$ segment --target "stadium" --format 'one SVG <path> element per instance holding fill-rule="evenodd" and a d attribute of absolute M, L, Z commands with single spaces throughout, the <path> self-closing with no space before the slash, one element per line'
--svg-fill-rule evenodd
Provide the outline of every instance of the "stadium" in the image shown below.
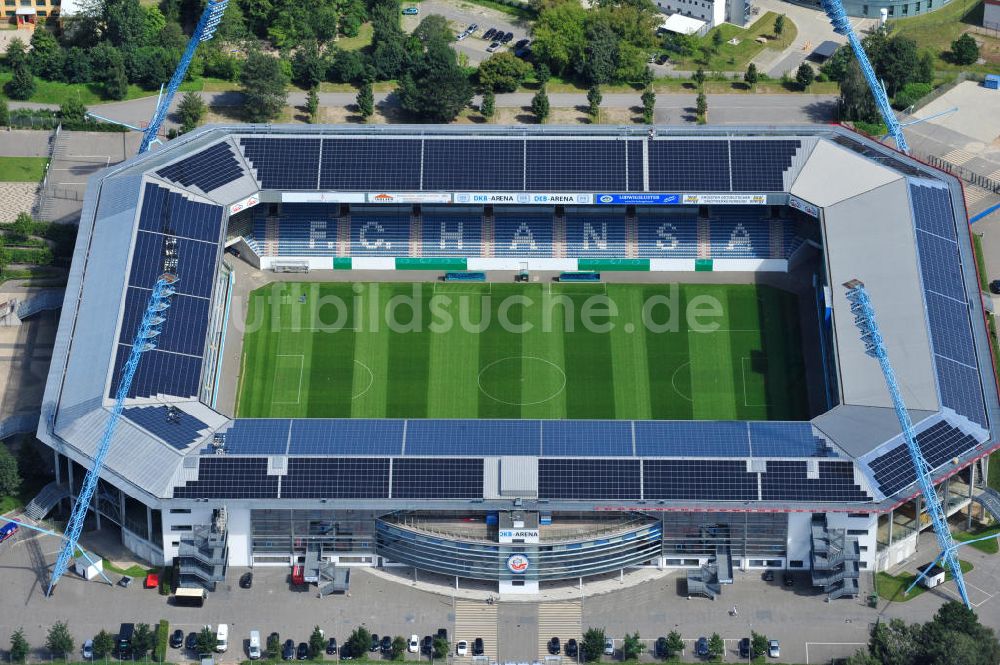
<path fill-rule="evenodd" d="M 214 588 L 230 566 L 284 566 L 325 593 L 344 589 L 350 566 L 402 567 L 422 576 L 522 593 L 642 567 L 683 570 L 689 592 L 715 597 L 738 569 L 800 569 L 829 598 L 857 595 L 861 571 L 883 569 L 912 555 L 925 520 L 907 451 L 879 363 L 865 353 L 843 285 L 860 279 L 870 295 L 897 379 L 948 514 L 963 520 L 988 507 L 975 490 L 985 484 L 987 456 L 996 446 L 997 387 L 961 187 L 956 179 L 840 127 L 661 128 L 258 126 L 207 126 L 92 177 L 88 188 L 37 435 L 54 450 L 58 484 L 43 512 L 76 493 L 93 458 L 134 344 L 144 349 L 102 473 L 88 526 L 119 530 L 124 546 L 154 564 L 176 563 L 182 585 Z"/>

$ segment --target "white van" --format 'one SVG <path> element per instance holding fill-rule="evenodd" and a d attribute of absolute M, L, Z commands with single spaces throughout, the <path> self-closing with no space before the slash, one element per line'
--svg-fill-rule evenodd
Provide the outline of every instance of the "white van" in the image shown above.
<path fill-rule="evenodd" d="M 248 655 L 251 660 L 255 660 L 261 657 L 260 633 L 256 629 L 249 632 L 249 640 Z"/>
<path fill-rule="evenodd" d="M 228 624 L 219 624 L 216 635 L 217 641 L 216 651 L 220 653 L 225 652 L 228 648 Z"/>

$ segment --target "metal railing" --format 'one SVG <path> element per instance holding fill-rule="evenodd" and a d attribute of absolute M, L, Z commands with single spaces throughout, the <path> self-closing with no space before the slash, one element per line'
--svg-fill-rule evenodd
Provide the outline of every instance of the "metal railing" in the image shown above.
<path fill-rule="evenodd" d="M 954 175 L 965 181 L 982 189 L 995 193 L 1000 194 L 1000 182 L 997 181 L 959 165 L 953 164 L 942 158 L 935 155 L 927 155 L 926 159 L 929 164 Z"/>
<path fill-rule="evenodd" d="M 21 301 L 18 305 L 17 314 L 18 318 L 22 320 L 42 311 L 60 309 L 62 306 L 64 298 L 64 290 L 60 289 L 56 290 L 49 290 L 43 291 L 25 300 Z"/>

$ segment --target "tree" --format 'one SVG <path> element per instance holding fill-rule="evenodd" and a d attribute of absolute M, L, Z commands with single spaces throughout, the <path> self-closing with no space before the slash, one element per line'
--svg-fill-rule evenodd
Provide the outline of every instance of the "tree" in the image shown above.
<path fill-rule="evenodd" d="M 149 651 L 154 650 L 156 637 L 154 632 L 150 630 L 150 626 L 145 623 L 140 623 L 136 625 L 135 632 L 133 636 L 132 649 L 134 656 L 138 659 L 144 658 Z"/>
<path fill-rule="evenodd" d="M 478 78 L 484 89 L 489 89 L 495 92 L 514 92 L 525 80 L 532 71 L 532 65 L 517 57 L 511 51 L 503 51 L 492 55 L 479 65 Z"/>
<path fill-rule="evenodd" d="M 106 97 L 117 100 L 125 98 L 128 88 L 128 84 L 123 57 L 120 50 L 106 42 L 101 42 L 90 51 L 90 59 L 95 81 L 101 83 Z"/>
<path fill-rule="evenodd" d="M 603 628 L 590 628 L 584 633 L 579 647 L 580 653 L 584 661 L 590 662 L 599 660 L 603 652 L 605 640 L 605 632 Z"/>
<path fill-rule="evenodd" d="M 21 477 L 19 473 L 17 461 L 9 451 L 6 446 L 0 444 L 0 495 L 15 495 L 19 489 L 22 481 Z"/>
<path fill-rule="evenodd" d="M 431 14 L 424 17 L 412 33 L 414 37 L 425 43 L 436 41 L 448 43 L 454 40 L 454 34 L 448 25 L 447 20 L 444 16 L 437 14 Z"/>
<path fill-rule="evenodd" d="M 643 107 L 643 122 L 646 124 L 652 124 L 654 116 L 654 112 L 656 100 L 656 96 L 652 88 L 647 87 L 641 95 L 641 99 Z"/>
<path fill-rule="evenodd" d="M 367 629 L 361 625 L 352 632 L 345 643 L 345 645 L 350 653 L 356 657 L 362 657 L 369 651 L 371 640 L 371 635 Z"/>
<path fill-rule="evenodd" d="M 31 45 L 31 50 L 28 57 L 32 71 L 35 75 L 47 80 L 61 81 L 63 77 L 63 71 L 65 64 L 65 53 L 53 34 L 49 30 L 40 27 L 34 31 L 30 41 Z"/>
<path fill-rule="evenodd" d="M 550 111 L 550 105 L 548 96 L 544 87 L 541 87 L 533 97 L 531 103 L 531 110 L 538 120 L 539 124 L 544 123 L 548 116 Z"/>
<path fill-rule="evenodd" d="M 166 19 L 161 10 L 154 5 L 144 8 L 143 37 L 143 43 L 150 44 L 156 43 L 167 24 Z M 176 22 L 172 21 L 171 24 L 180 27 Z"/>
<path fill-rule="evenodd" d="M 744 76 L 744 80 L 752 90 L 754 89 L 759 79 L 759 74 L 756 65 L 751 62 L 748 66 Z"/>
<path fill-rule="evenodd" d="M 807 90 L 815 80 L 815 73 L 811 66 L 807 62 L 801 63 L 796 72 L 796 81 L 803 91 Z"/>
<path fill-rule="evenodd" d="M 623 640 L 622 653 L 622 660 L 626 661 L 638 659 L 642 652 L 644 651 L 645 645 L 641 639 L 639 633 L 637 632 L 630 635 L 626 634 Z"/>
<path fill-rule="evenodd" d="M 204 627 L 197 635 L 196 644 L 198 654 L 211 654 L 215 652 L 217 645 L 217 634 L 208 627 Z"/>
<path fill-rule="evenodd" d="M 713 51 L 717 53 L 721 47 L 724 41 L 723 36 L 720 29 L 715 29 L 712 34 L 712 47 Z"/>
<path fill-rule="evenodd" d="M 8 46 L 7 52 L 7 61 L 12 71 L 12 77 L 5 87 L 6 94 L 13 99 L 20 100 L 27 100 L 35 91 L 35 81 L 25 51 L 24 43 L 18 38 L 13 38 Z"/>
<path fill-rule="evenodd" d="M 8 126 L 10 122 L 9 109 L 6 99 L 0 98 L 0 126 Z"/>
<path fill-rule="evenodd" d="M 48 632 L 46 640 L 46 647 L 54 657 L 60 657 L 65 658 L 74 651 L 74 642 L 72 637 L 65 622 L 60 621 L 53 624 Z"/>
<path fill-rule="evenodd" d="M 951 43 L 951 58 L 956 64 L 963 65 L 969 65 L 973 64 L 979 59 L 980 53 L 979 47 L 975 39 L 968 33 L 964 33 L 956 40 Z"/>
<path fill-rule="evenodd" d="M 433 638 L 433 658 L 442 659 L 448 656 L 450 649 L 449 641 L 444 637 L 438 635 Z"/>
<path fill-rule="evenodd" d="M 309 40 L 296 51 L 292 59 L 292 80 L 301 87 L 309 89 L 316 86 L 325 79 L 326 71 L 326 62 L 320 55 L 317 42 L 313 40 Z"/>
<path fill-rule="evenodd" d="M 30 647 L 24 636 L 23 628 L 19 628 L 11 635 L 10 644 L 9 657 L 12 662 L 24 662 L 27 656 L 30 651 Z"/>
<path fill-rule="evenodd" d="M 683 652 L 685 645 L 680 633 L 678 631 L 674 630 L 667 635 L 667 643 L 666 645 L 668 657 L 673 657 Z"/>
<path fill-rule="evenodd" d="M 271 633 L 267 638 L 265 651 L 266 658 L 270 661 L 275 661 L 279 660 L 281 647 L 280 639 L 276 633 Z"/>
<path fill-rule="evenodd" d="M 315 659 L 324 652 L 325 642 L 324 635 L 318 625 L 316 625 L 310 636 L 308 644 L 309 646 L 309 654 L 310 659 Z"/>
<path fill-rule="evenodd" d="M 708 110 L 707 99 L 703 92 L 699 92 L 696 99 L 696 112 L 700 119 L 704 119 L 706 115 Z"/>
<path fill-rule="evenodd" d="M 486 89 L 482 95 L 482 101 L 480 105 L 480 112 L 482 116 L 488 120 L 494 116 L 495 112 L 495 96 L 492 90 Z"/>
<path fill-rule="evenodd" d="M 547 82 L 551 79 L 551 72 L 549 66 L 543 62 L 539 62 L 535 69 L 535 77 L 540 86 L 545 86 Z"/>
<path fill-rule="evenodd" d="M 139 0 L 105 0 L 102 4 L 102 18 L 105 29 L 104 34 L 114 47 L 128 46 L 135 47 L 145 45 L 144 39 L 146 28 L 146 13 L 140 4 Z"/>
<path fill-rule="evenodd" d="M 468 106 L 474 95 L 474 88 L 464 70 L 458 65 L 455 51 L 448 44 L 441 42 L 430 42 L 425 53 L 403 77 L 397 90 L 401 108 L 411 115 L 434 122 L 445 123 L 452 121 L 462 109 Z"/>
<path fill-rule="evenodd" d="M 267 122 L 278 117 L 286 104 L 288 78 L 278 59 L 255 49 L 249 53 L 241 74 L 241 82 L 244 98 L 244 113 L 250 122 Z"/>
<path fill-rule="evenodd" d="M 390 652 L 390 660 L 402 660 L 404 659 L 407 647 L 407 640 L 401 636 L 395 636 L 392 640 Z"/>
<path fill-rule="evenodd" d="M 318 120 L 319 104 L 319 99 L 317 89 L 318 88 L 314 87 L 308 91 L 306 105 L 306 110 L 309 115 L 309 122 L 314 123 Z"/>
<path fill-rule="evenodd" d="M 27 49 L 25 43 L 18 37 L 14 37 L 8 44 L 6 52 L 7 64 L 10 68 L 14 68 L 19 64 L 28 62 Z"/>
<path fill-rule="evenodd" d="M 596 118 L 599 112 L 603 97 L 599 86 L 595 84 L 587 91 L 587 98 L 589 105 L 588 112 L 591 117 Z"/>
<path fill-rule="evenodd" d="M 70 96 L 60 105 L 59 116 L 64 122 L 72 122 L 81 123 L 86 121 L 87 108 L 76 94 Z"/>
<path fill-rule="evenodd" d="M 710 659 L 717 661 L 720 661 L 725 651 L 725 644 L 721 637 L 718 633 L 713 633 L 708 642 L 708 650 Z"/>
<path fill-rule="evenodd" d="M 917 646 L 915 640 L 916 633 L 918 629 L 918 625 L 908 626 L 902 619 L 892 619 L 889 623 L 879 622 L 872 629 L 869 642 L 869 652 L 885 665 L 913 665 L 917 654 Z"/>
<path fill-rule="evenodd" d="M 361 80 L 365 72 L 365 63 L 360 53 L 356 51 L 334 50 L 327 67 L 327 79 L 332 82 L 339 83 L 355 83 Z"/>
<path fill-rule="evenodd" d="M 766 636 L 755 632 L 751 630 L 751 654 L 753 658 L 758 658 L 763 656 L 767 653 L 768 647 L 768 641 Z"/>
<path fill-rule="evenodd" d="M 705 83 L 706 77 L 704 70 L 700 66 L 692 76 L 692 79 L 696 84 L 699 88 Z"/>
<path fill-rule="evenodd" d="M 840 90 L 839 109 L 840 119 L 844 121 L 861 121 L 869 123 L 880 122 L 880 116 L 870 90 L 858 64 L 853 61 L 847 65 L 847 71 L 844 77 L 840 82 Z"/>
<path fill-rule="evenodd" d="M 104 659 L 113 653 L 115 646 L 115 637 L 110 634 L 106 630 L 102 629 L 93 639 L 93 654 L 95 659 Z"/>
<path fill-rule="evenodd" d="M 357 94 L 356 101 L 359 113 L 363 119 L 367 121 L 374 113 L 374 97 L 371 83 L 365 80 L 361 85 Z"/>
<path fill-rule="evenodd" d="M 188 132 L 196 128 L 201 121 L 206 111 L 206 106 L 201 96 L 195 92 L 191 91 L 184 94 L 178 106 L 177 113 L 181 123 L 181 132 Z"/>
<path fill-rule="evenodd" d="M 776 37 L 780 37 L 783 33 L 785 25 L 785 14 L 780 14 L 775 18 L 773 28 L 773 32 Z"/>

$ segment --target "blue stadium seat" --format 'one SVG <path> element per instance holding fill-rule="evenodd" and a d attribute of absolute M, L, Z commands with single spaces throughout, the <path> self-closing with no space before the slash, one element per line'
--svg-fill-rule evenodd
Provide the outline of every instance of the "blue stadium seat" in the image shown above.
<path fill-rule="evenodd" d="M 644 207 L 637 207 L 637 214 L 639 246 L 638 251 L 639 257 L 658 258 L 696 258 L 698 249 L 697 244 L 697 208 L 667 209 Z"/>
<path fill-rule="evenodd" d="M 578 209 L 569 208 L 566 212 L 566 254 L 570 257 L 626 257 L 625 218 L 623 213 L 614 214 L 610 211 Z"/>
<path fill-rule="evenodd" d="M 449 256 L 476 257 L 481 255 L 482 209 L 477 207 L 439 208 L 425 206 L 422 210 L 422 255 L 426 257 L 445 257 Z"/>
<path fill-rule="evenodd" d="M 337 252 L 337 216 L 339 212 L 339 204 L 297 204 L 291 203 L 282 205 L 282 213 L 279 225 L 278 256 L 335 256 Z"/>
<path fill-rule="evenodd" d="M 409 255 L 410 221 L 409 208 L 402 211 L 394 207 L 351 207 L 351 256 L 377 256 L 404 257 Z"/>
<path fill-rule="evenodd" d="M 770 254 L 770 222 L 764 217 L 768 210 L 762 206 L 721 206 L 710 209 L 711 258 L 768 258 Z"/>
<path fill-rule="evenodd" d="M 542 211 L 526 208 L 508 208 L 496 207 L 495 212 L 494 239 L 494 255 L 501 257 L 553 257 L 553 219 L 551 211 Z"/>

